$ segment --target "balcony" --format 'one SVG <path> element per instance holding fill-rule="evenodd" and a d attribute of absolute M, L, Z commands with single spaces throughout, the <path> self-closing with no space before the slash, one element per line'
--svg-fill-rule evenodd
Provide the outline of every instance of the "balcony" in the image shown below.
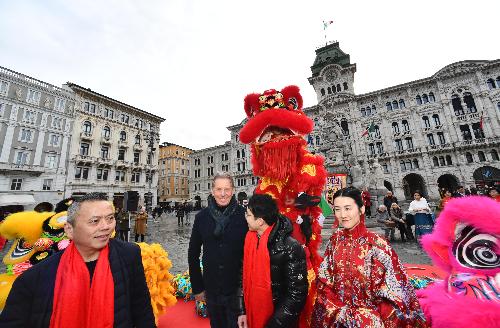
<path fill-rule="evenodd" d="M 111 143 L 111 138 L 108 136 L 101 136 L 100 144 L 101 142 L 101 144 L 110 145 Z"/>
<path fill-rule="evenodd" d="M 92 141 L 93 139 L 92 132 L 81 132 L 80 135 L 81 140 L 87 140 Z"/>
<path fill-rule="evenodd" d="M 111 166 L 113 164 L 113 160 L 109 158 L 105 158 L 99 157 L 101 158 L 95 159 L 97 160 L 97 164 L 103 166 Z"/>
<path fill-rule="evenodd" d="M 142 151 L 144 148 L 145 147 L 141 144 L 134 144 L 133 149 L 137 151 Z"/>
<path fill-rule="evenodd" d="M 129 147 L 128 146 L 127 141 L 125 140 L 118 140 L 118 147 L 125 148 Z"/>
<path fill-rule="evenodd" d="M 75 155 L 73 158 L 74 161 L 80 163 L 92 163 L 96 160 L 91 156 L 87 155 Z"/>
<path fill-rule="evenodd" d="M 27 165 L 4 163 L 0 163 L 0 172 L 3 172 L 7 174 L 16 173 L 21 173 L 25 174 L 27 173 L 34 176 L 38 176 L 45 172 L 46 168 L 38 166 Z"/>

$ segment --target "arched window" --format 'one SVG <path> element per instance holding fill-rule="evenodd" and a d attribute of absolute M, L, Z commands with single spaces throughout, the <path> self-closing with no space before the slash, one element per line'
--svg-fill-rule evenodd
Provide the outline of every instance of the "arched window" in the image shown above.
<path fill-rule="evenodd" d="M 331 88 L 332 92 L 332 93 L 336 93 L 336 88 L 334 84 Z"/>
<path fill-rule="evenodd" d="M 485 155 L 483 151 L 478 151 L 478 155 L 479 161 L 484 162 L 482 161 L 486 161 L 486 159 Z"/>
<path fill-rule="evenodd" d="M 237 158 L 240 158 L 240 152 L 241 151 L 237 150 Z"/>
<path fill-rule="evenodd" d="M 446 155 L 446 164 L 448 165 L 452 165 L 453 163 L 452 164 L 452 159 L 450 155 Z"/>
<path fill-rule="evenodd" d="M 331 88 L 329 87 L 327 88 L 328 94 L 331 94 Z"/>
<path fill-rule="evenodd" d="M 348 90 L 348 86 L 347 82 L 344 82 L 343 85 L 344 90 Z"/>
<path fill-rule="evenodd" d="M 136 145 L 140 145 L 141 143 L 141 137 L 138 133 L 135 137 L 135 143 Z"/>
<path fill-rule="evenodd" d="M 316 143 L 316 145 L 320 145 L 320 137 L 318 136 L 315 137 Z"/>
<path fill-rule="evenodd" d="M 110 138 L 110 133 L 111 131 L 109 127 L 107 126 L 104 127 L 102 132 L 103 132 L 102 136 L 105 138 Z"/>
<path fill-rule="evenodd" d="M 421 95 L 417 95 L 416 97 L 416 101 L 417 105 L 421 105 L 422 104 L 422 100 L 420 96 Z"/>
<path fill-rule="evenodd" d="M 410 127 L 408 121 L 404 120 L 402 121 L 403 129 L 406 132 L 410 130 Z"/>
<path fill-rule="evenodd" d="M 497 151 L 494 149 L 492 149 L 490 153 L 491 157 L 493 161 L 497 161 L 499 160 L 499 156 Z"/>
<path fill-rule="evenodd" d="M 498 88 L 500 88 L 500 77 L 499 75 L 496 79 L 496 83 Z"/>
<path fill-rule="evenodd" d="M 392 125 L 393 134 L 394 133 L 398 133 L 400 132 L 398 123 L 397 122 L 393 122 Z"/>
<path fill-rule="evenodd" d="M 494 80 L 490 78 L 490 79 L 487 80 L 487 84 L 489 89 L 491 90 L 495 88 L 496 88 L 495 82 Z"/>
<path fill-rule="evenodd" d="M 407 160 L 405 164 L 406 164 L 407 169 L 413 169 L 413 166 L 411 161 L 409 160 Z"/>
<path fill-rule="evenodd" d="M 391 103 L 392 102 L 387 102 L 386 105 L 387 110 L 391 111 L 393 109 Z"/>
<path fill-rule="evenodd" d="M 376 138 L 380 137 L 380 133 L 379 126 L 377 125 L 374 126 L 375 137 L 378 137 Z"/>
<path fill-rule="evenodd" d="M 361 108 L 361 116 L 364 116 L 362 117 L 366 116 L 365 108 Z"/>
<path fill-rule="evenodd" d="M 500 112 L 500 102 L 498 102 L 497 104 L 497 108 Z"/>
<path fill-rule="evenodd" d="M 342 129 L 344 135 L 349 135 L 349 127 L 348 123 L 346 119 L 342 119 L 340 123 L 340 125 Z"/>
<path fill-rule="evenodd" d="M 414 159 L 413 162 L 413 166 L 416 170 L 417 169 L 419 168 L 419 164 L 418 159 Z"/>
<path fill-rule="evenodd" d="M 323 87 L 321 90 L 321 95 L 324 96 L 325 96 L 325 90 Z"/>
<path fill-rule="evenodd" d="M 437 126 L 441 125 L 439 116 L 438 114 L 434 114 L 432 117 L 434 121 L 434 125 Z"/>
<path fill-rule="evenodd" d="M 372 114 L 376 114 L 376 106 L 374 105 L 373 104 L 371 110 L 372 108 Z"/>
<path fill-rule="evenodd" d="M 466 152 L 466 159 L 467 163 L 473 163 L 473 160 L 474 162 L 473 156 L 470 152 Z"/>
<path fill-rule="evenodd" d="M 244 158 L 245 158 L 245 151 L 243 148 L 241 151 L 241 157 Z"/>
<path fill-rule="evenodd" d="M 406 170 L 406 166 L 404 161 L 402 159 L 400 162 L 400 167 L 402 171 L 405 171 Z"/>
<path fill-rule="evenodd" d="M 92 125 L 90 121 L 85 121 L 83 124 L 82 129 L 83 127 L 83 132 L 88 134 L 92 133 Z"/>
<path fill-rule="evenodd" d="M 433 158 L 433 164 L 436 168 L 437 167 L 439 166 L 439 162 L 437 157 L 435 155 Z"/>
<path fill-rule="evenodd" d="M 454 94 L 453 96 L 452 94 L 452 105 L 456 116 L 464 115 L 465 114 L 462 105 L 461 101 L 458 95 Z"/>
<path fill-rule="evenodd" d="M 398 103 L 398 102 L 394 100 L 392 103 L 392 107 L 395 109 L 398 109 L 399 108 Z"/>
<path fill-rule="evenodd" d="M 126 141 L 126 133 L 125 131 L 121 131 L 120 134 L 120 141 Z"/>
<path fill-rule="evenodd" d="M 422 100 L 424 104 L 429 102 L 427 94 L 423 94 L 422 96 Z"/>
<path fill-rule="evenodd" d="M 372 115 L 370 107 L 368 106 L 366 109 L 366 116 L 368 116 Z"/>
<path fill-rule="evenodd" d="M 423 116 L 422 119 L 424 124 L 424 128 L 428 128 L 431 127 L 429 119 L 427 116 Z"/>
<path fill-rule="evenodd" d="M 435 97 L 433 93 L 431 91 L 429 94 L 429 101 L 431 102 L 435 102 Z"/>
<path fill-rule="evenodd" d="M 399 107 L 401 108 L 405 108 L 405 103 L 403 99 L 400 99 L 399 102 Z"/>
<path fill-rule="evenodd" d="M 440 166 L 442 166 L 446 165 L 444 156 L 440 156 L 439 159 Z"/>
<path fill-rule="evenodd" d="M 468 93 L 464 93 L 464 101 L 470 113 L 474 113 L 477 112 L 477 108 L 476 107 L 475 102 L 471 94 L 467 92 Z"/>
<path fill-rule="evenodd" d="M 337 92 L 340 92 L 341 91 L 341 87 L 340 84 L 337 84 L 336 88 Z"/>

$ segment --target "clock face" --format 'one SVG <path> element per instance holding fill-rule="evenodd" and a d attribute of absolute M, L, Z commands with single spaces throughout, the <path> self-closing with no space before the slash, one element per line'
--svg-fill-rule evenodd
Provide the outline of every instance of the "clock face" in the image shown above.
<path fill-rule="evenodd" d="M 332 70 L 328 70 L 325 74 L 325 78 L 327 82 L 332 82 L 336 80 L 337 79 L 337 75 L 336 71 Z"/>

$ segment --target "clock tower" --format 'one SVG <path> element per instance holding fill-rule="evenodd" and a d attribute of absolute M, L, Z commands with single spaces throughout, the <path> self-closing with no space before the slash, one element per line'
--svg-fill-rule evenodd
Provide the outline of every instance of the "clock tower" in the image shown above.
<path fill-rule="evenodd" d="M 311 67 L 312 76 L 308 80 L 316 91 L 318 104 L 325 98 L 338 96 L 342 94 L 354 95 L 353 82 L 354 84 L 354 74 L 356 71 L 356 65 L 350 63 L 350 55 L 343 52 L 340 48 L 338 42 L 333 42 L 316 50 L 316 57 L 314 63 Z"/>

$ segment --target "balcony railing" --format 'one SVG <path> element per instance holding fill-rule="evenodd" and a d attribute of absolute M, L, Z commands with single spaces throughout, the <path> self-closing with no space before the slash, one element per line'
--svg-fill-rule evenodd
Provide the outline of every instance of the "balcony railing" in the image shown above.
<path fill-rule="evenodd" d="M 0 163 L 0 172 L 5 172 L 10 173 L 17 172 L 30 173 L 37 176 L 41 174 L 47 170 L 46 168 L 38 166 L 9 163 Z"/>
<path fill-rule="evenodd" d="M 82 139 L 89 140 L 93 140 L 92 132 L 81 132 L 80 137 Z"/>

